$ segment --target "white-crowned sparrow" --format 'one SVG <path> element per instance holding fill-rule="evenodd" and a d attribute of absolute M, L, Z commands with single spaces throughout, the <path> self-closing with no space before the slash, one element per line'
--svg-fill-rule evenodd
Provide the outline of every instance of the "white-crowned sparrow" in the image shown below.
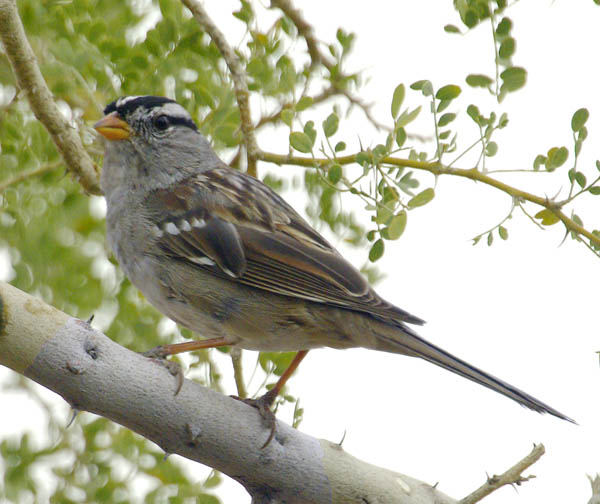
<path fill-rule="evenodd" d="M 573 421 L 558 411 L 511 385 L 465 362 L 421 338 L 406 323 L 421 325 L 423 321 L 379 297 L 357 270 L 350 264 L 279 196 L 259 180 L 230 168 L 218 158 L 185 109 L 171 99 L 152 96 L 130 96 L 118 99 L 107 106 L 95 129 L 107 139 L 101 183 L 107 202 L 107 235 L 109 244 L 125 273 L 155 307 L 171 319 L 209 339 L 162 347 L 161 355 L 224 345 L 236 345 L 244 349 L 276 351 L 300 351 L 291 368 L 273 390 L 263 397 L 262 407 L 270 405 L 307 350 L 325 346 L 339 349 L 361 347 L 419 357 L 492 389 L 533 410 Z"/>

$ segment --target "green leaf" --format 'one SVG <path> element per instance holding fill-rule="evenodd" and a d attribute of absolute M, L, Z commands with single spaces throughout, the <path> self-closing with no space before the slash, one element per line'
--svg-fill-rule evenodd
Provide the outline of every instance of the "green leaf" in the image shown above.
<path fill-rule="evenodd" d="M 441 116 L 438 122 L 438 126 L 441 127 L 445 126 L 451 122 L 456 118 L 456 114 L 452 113 L 446 113 Z"/>
<path fill-rule="evenodd" d="M 286 108 L 281 112 L 281 116 L 282 122 L 284 122 L 286 125 L 291 127 L 294 116 L 294 113 L 292 109 Z"/>
<path fill-rule="evenodd" d="M 496 30 L 496 34 L 500 36 L 503 36 L 508 35 L 512 27 L 512 22 L 509 18 L 505 17 L 504 17 L 497 26 Z"/>
<path fill-rule="evenodd" d="M 576 172 L 574 176 L 575 181 L 576 181 L 581 188 L 584 188 L 586 185 L 586 179 L 585 175 L 581 172 Z"/>
<path fill-rule="evenodd" d="M 309 121 L 305 124 L 304 129 L 304 133 L 308 136 L 311 141 L 311 146 L 315 146 L 314 145 L 316 138 L 317 133 L 315 129 L 314 128 L 314 123 L 313 121 Z"/>
<path fill-rule="evenodd" d="M 598 171 L 600 171 L 600 160 L 596 160 L 595 165 Z"/>
<path fill-rule="evenodd" d="M 310 153 L 312 150 L 313 144 L 311 140 L 308 135 L 302 132 L 292 132 L 289 136 L 289 141 L 291 146 L 296 150 L 303 153 Z"/>
<path fill-rule="evenodd" d="M 356 156 L 356 162 L 360 165 L 364 167 L 370 166 L 372 159 L 369 153 L 364 151 L 360 151 Z"/>
<path fill-rule="evenodd" d="M 298 102 L 295 106 L 296 111 L 300 112 L 308 108 L 313 104 L 313 100 L 312 97 L 308 96 L 302 96 Z"/>
<path fill-rule="evenodd" d="M 500 46 L 498 54 L 500 58 L 504 59 L 508 59 L 514 54 L 516 47 L 516 42 L 514 38 L 509 37 L 502 41 Z"/>
<path fill-rule="evenodd" d="M 436 94 L 436 98 L 439 100 L 452 100 L 459 96 L 461 92 L 461 88 L 456 85 L 446 85 L 439 89 Z"/>
<path fill-rule="evenodd" d="M 454 25 L 450 24 L 448 24 L 444 26 L 444 31 L 448 33 L 456 33 L 460 34 L 461 33 L 459 28 Z"/>
<path fill-rule="evenodd" d="M 289 366 L 295 355 L 295 352 L 261 352 L 259 355 L 259 363 L 264 371 L 272 370 L 275 375 L 281 376 L 283 373 Z"/>
<path fill-rule="evenodd" d="M 433 94 L 433 88 L 432 83 L 428 80 L 419 80 L 421 81 L 417 81 L 409 86 L 414 90 L 420 90 L 423 94 L 425 96 L 429 96 Z"/>
<path fill-rule="evenodd" d="M 547 154 L 547 158 L 545 163 L 547 171 L 553 171 L 564 164 L 568 158 L 568 150 L 565 146 L 558 148 L 559 147 L 554 147 L 549 150 Z"/>
<path fill-rule="evenodd" d="M 341 141 L 335 145 L 334 150 L 336 153 L 342 151 L 346 149 L 346 146 L 345 142 Z"/>
<path fill-rule="evenodd" d="M 487 236 L 487 245 L 490 246 L 493 244 L 493 236 L 492 232 L 489 232 Z"/>
<path fill-rule="evenodd" d="M 439 113 L 443 111 L 450 105 L 452 101 L 450 100 L 440 100 L 439 102 L 438 100 L 437 112 Z"/>
<path fill-rule="evenodd" d="M 479 110 L 477 106 L 470 104 L 467 108 L 467 113 L 473 120 L 475 122 L 480 125 L 481 119 L 481 115 Z"/>
<path fill-rule="evenodd" d="M 381 225 L 388 225 L 390 220 L 394 216 L 392 210 L 388 207 L 384 205 L 378 205 L 377 210 L 377 214 L 374 221 Z"/>
<path fill-rule="evenodd" d="M 506 228 L 502 226 L 499 226 L 498 231 L 499 235 L 503 241 L 508 239 L 508 232 Z"/>
<path fill-rule="evenodd" d="M 328 176 L 329 181 L 333 184 L 337 184 L 341 179 L 343 174 L 342 167 L 338 164 L 333 164 L 329 169 L 327 174 Z"/>
<path fill-rule="evenodd" d="M 469 74 L 466 78 L 467 84 L 472 87 L 481 87 L 486 88 L 490 86 L 493 82 L 491 78 L 485 75 L 481 74 Z"/>
<path fill-rule="evenodd" d="M 339 124 L 339 118 L 336 113 L 331 113 L 327 118 L 322 124 L 324 133 L 327 138 L 331 137 L 337 132 Z"/>
<path fill-rule="evenodd" d="M 375 262 L 382 257 L 382 256 L 384 252 L 384 244 L 383 239 L 380 238 L 374 243 L 369 252 L 369 259 L 371 262 Z"/>
<path fill-rule="evenodd" d="M 407 139 L 407 135 L 405 130 L 403 127 L 399 127 L 396 133 L 396 143 L 400 149 L 402 147 Z"/>
<path fill-rule="evenodd" d="M 542 225 L 549 226 L 555 224 L 561 220 L 552 212 L 548 209 L 544 209 L 535 214 L 535 218 L 540 219 L 542 224 Z"/>
<path fill-rule="evenodd" d="M 426 80 L 420 80 L 415 82 L 410 85 L 410 88 L 414 90 L 421 90 L 425 84 L 426 83 L 430 81 Z"/>
<path fill-rule="evenodd" d="M 486 145 L 486 149 L 485 150 L 486 156 L 490 157 L 494 156 L 497 152 L 498 148 L 498 146 L 496 142 L 491 141 Z"/>
<path fill-rule="evenodd" d="M 394 90 L 392 102 L 391 107 L 391 113 L 393 118 L 396 119 L 398 115 L 405 96 L 405 89 L 404 84 L 399 84 Z"/>
<path fill-rule="evenodd" d="M 505 113 L 503 113 L 500 117 L 498 121 L 498 124 L 499 128 L 503 128 L 507 126 L 509 122 L 508 115 Z"/>
<path fill-rule="evenodd" d="M 524 86 L 526 82 L 527 74 L 526 69 L 519 67 L 509 67 L 500 74 L 500 76 L 503 81 L 502 87 L 508 92 L 512 92 L 517 90 Z"/>
<path fill-rule="evenodd" d="M 540 154 L 535 157 L 533 165 L 534 170 L 538 170 L 541 165 L 545 165 L 547 160 L 546 156 Z"/>
<path fill-rule="evenodd" d="M 585 124 L 589 117 L 589 111 L 585 108 L 579 108 L 574 114 L 571 121 L 571 127 L 574 132 L 577 132 L 583 128 Z"/>
<path fill-rule="evenodd" d="M 396 126 L 399 128 L 403 127 L 407 125 L 415 119 L 419 114 L 421 109 L 421 105 L 410 111 L 404 111 L 396 121 Z"/>
<path fill-rule="evenodd" d="M 403 210 L 393 217 L 387 229 L 388 236 L 390 240 L 397 240 L 403 233 L 406 227 L 407 219 L 407 212 Z"/>
<path fill-rule="evenodd" d="M 594 187 L 590 187 L 588 191 L 593 195 L 600 195 L 600 186 L 592 186 Z"/>
<path fill-rule="evenodd" d="M 410 209 L 422 206 L 430 202 L 434 197 L 435 193 L 433 188 L 427 188 L 416 195 L 408 201 L 407 205 Z"/>

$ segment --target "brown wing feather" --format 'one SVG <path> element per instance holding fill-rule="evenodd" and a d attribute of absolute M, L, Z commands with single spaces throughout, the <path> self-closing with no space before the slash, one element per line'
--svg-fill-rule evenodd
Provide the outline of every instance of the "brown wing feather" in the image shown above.
<path fill-rule="evenodd" d="M 254 179 L 226 167 L 207 171 L 182 183 L 173 191 L 165 192 L 157 191 L 146 203 L 157 220 L 157 239 L 165 252 L 190 262 L 208 272 L 256 288 L 284 295 L 363 312 L 384 320 L 422 324 L 422 320 L 384 301 L 369 286 L 364 277 L 282 199 L 275 193 Z M 164 204 L 169 206 L 170 221 L 164 221 Z M 245 196 L 242 206 L 237 196 L 241 188 Z"/>

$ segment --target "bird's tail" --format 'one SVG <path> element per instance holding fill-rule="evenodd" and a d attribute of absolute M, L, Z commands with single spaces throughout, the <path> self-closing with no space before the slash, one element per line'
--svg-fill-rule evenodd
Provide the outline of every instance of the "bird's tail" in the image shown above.
<path fill-rule="evenodd" d="M 510 398 L 524 406 L 540 413 L 546 413 L 576 424 L 574 420 L 532 396 L 490 374 L 485 372 L 442 349 L 426 341 L 410 328 L 403 324 L 400 328 L 402 334 L 398 333 L 397 329 L 393 331 L 377 331 L 377 336 L 381 344 L 380 350 L 396 353 L 401 353 L 419 357 L 450 371 L 491 389 Z"/>

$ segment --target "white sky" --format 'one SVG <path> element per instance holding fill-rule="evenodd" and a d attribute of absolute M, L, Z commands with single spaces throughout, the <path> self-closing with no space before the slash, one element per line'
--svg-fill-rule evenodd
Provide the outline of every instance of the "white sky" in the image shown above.
<path fill-rule="evenodd" d="M 419 478 L 460 499 L 484 482 L 486 474 L 501 473 L 530 451 L 533 442 L 543 442 L 548 453 L 529 471 L 538 477 L 518 489 L 504 488 L 483 501 L 489 504 L 513 502 L 587 502 L 591 492 L 585 474 L 600 472 L 600 408 L 597 398 L 598 376 L 598 286 L 600 260 L 570 240 L 558 248 L 563 233 L 558 225 L 543 232 L 518 212 L 506 226 L 511 237 L 506 243 L 496 239 L 493 247 L 471 245 L 470 238 L 495 225 L 510 209 L 510 198 L 484 186 L 448 177 L 439 180 L 434 202 L 410 214 L 407 231 L 399 242 L 388 243 L 386 255 L 379 265 L 389 274 L 376 290 L 386 298 L 429 322 L 419 332 L 432 342 L 511 383 L 576 419 L 579 426 L 528 411 L 506 398 L 417 359 L 364 350 L 311 352 L 291 382 L 292 393 L 299 396 L 306 415 L 300 429 L 311 435 L 338 442 L 346 431 L 344 447 L 354 457 Z M 398 83 L 428 78 L 438 87 L 452 82 L 461 85 L 463 93 L 450 110 L 463 111 L 469 103 L 479 103 L 483 113 L 493 109 L 507 112 L 512 123 L 496 136 L 501 150 L 488 166 L 492 169 L 529 168 L 535 156 L 558 144 L 572 149 L 570 122 L 573 111 L 585 105 L 590 110 L 589 135 L 578 163 L 589 179 L 597 175 L 593 163 L 600 155 L 595 149 L 599 133 L 597 49 L 600 45 L 600 9 L 591 2 L 520 2 L 507 13 L 513 19 L 517 50 L 513 63 L 528 68 L 527 88 L 507 98 L 501 107 L 463 84 L 467 73 L 493 73 L 490 25 L 481 26 L 466 37 L 444 34 L 445 23 L 460 24 L 450 1 L 390 2 L 324 1 L 305 0 L 298 3 L 322 40 L 332 40 L 339 25 L 357 34 L 356 47 L 349 62 L 353 68 L 364 68 L 371 81 L 362 91 L 364 100 L 376 102 L 374 113 L 387 122 L 392 91 Z M 513 174 L 502 179 L 538 194 L 553 195 L 566 187 L 566 165 L 555 176 Z M 359 112 L 347 127 L 349 147 L 358 132 L 364 145 L 380 143 Z M 600 198 L 587 197 L 574 205 L 578 213 L 592 229 Z M 225 504 L 250 501 L 242 487 L 229 481 L 219 492 Z M 466 121 L 457 125 L 464 146 L 475 140 L 476 130 Z M 259 138 L 262 148 L 274 148 L 285 135 Z M 407 92 L 406 106 L 425 105 L 419 92 Z M 426 106 L 417 127 L 420 133 L 430 133 Z M 230 13 L 232 1 L 206 7 Z M 358 266 L 365 257 L 352 250 L 348 254 Z M 255 354 L 249 353 L 246 367 L 250 371 Z M 278 417 L 289 422 L 292 413 L 284 411 Z M 23 418 L 34 418 L 23 403 Z M 285 196 L 300 209 L 300 203 L 289 193 Z M 215 16 L 218 23 L 231 22 L 220 14 Z M 221 367 L 227 377 L 230 368 L 225 360 Z M 424 175 L 423 188 L 433 180 Z"/>

